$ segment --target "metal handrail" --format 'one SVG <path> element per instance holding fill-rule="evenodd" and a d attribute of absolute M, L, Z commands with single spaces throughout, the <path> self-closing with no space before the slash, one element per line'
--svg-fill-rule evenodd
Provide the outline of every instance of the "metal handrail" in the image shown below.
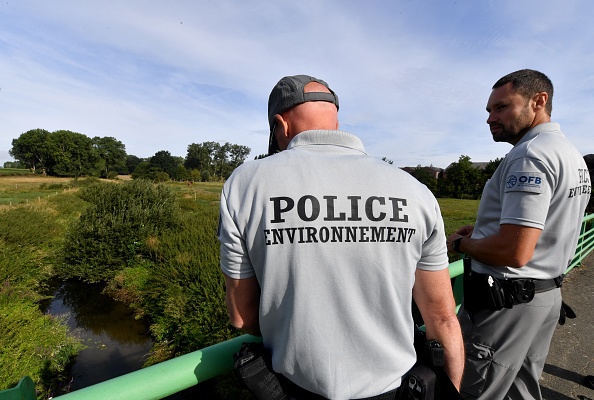
<path fill-rule="evenodd" d="M 163 398 L 191 387 L 225 373 L 233 369 L 232 354 L 238 352 L 243 342 L 256 342 L 261 341 L 260 337 L 249 335 L 243 335 L 206 348 L 136 371 L 63 395 L 54 397 L 55 400 L 154 400 Z M 583 260 L 594 248 L 594 214 L 584 216 L 575 255 L 566 272 L 581 264 Z M 34 388 L 27 384 L 30 378 L 24 377 L 17 387 L 0 392 L 0 400 L 36 400 Z M 462 288 L 463 270 L 462 259 L 449 264 L 450 276 L 453 280 L 453 291 L 458 307 L 462 299 Z M 23 393 L 17 390 L 22 386 Z M 19 392 L 21 397 L 16 397 Z"/>

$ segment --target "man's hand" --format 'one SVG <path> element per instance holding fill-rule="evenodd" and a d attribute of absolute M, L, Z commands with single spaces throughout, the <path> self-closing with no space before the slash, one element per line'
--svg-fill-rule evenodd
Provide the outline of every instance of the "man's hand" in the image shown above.
<path fill-rule="evenodd" d="M 462 237 L 469 237 L 471 236 L 474 229 L 474 225 L 467 225 L 460 228 L 454 233 L 449 236 L 446 243 L 447 245 L 448 252 L 454 252 L 453 245 L 454 240 L 455 240 Z"/>

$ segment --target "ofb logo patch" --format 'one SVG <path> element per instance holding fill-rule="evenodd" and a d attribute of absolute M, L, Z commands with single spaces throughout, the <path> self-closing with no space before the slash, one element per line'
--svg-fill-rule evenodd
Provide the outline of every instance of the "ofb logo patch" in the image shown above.
<path fill-rule="evenodd" d="M 517 183 L 518 178 L 514 175 L 509 175 L 507 178 L 506 184 L 506 188 L 509 189 L 513 188 Z"/>
<path fill-rule="evenodd" d="M 540 172 L 514 172 L 507 175 L 506 182 L 506 192 L 517 191 L 522 191 L 536 193 L 542 193 L 544 189 L 543 185 L 546 181 L 545 174 Z"/>

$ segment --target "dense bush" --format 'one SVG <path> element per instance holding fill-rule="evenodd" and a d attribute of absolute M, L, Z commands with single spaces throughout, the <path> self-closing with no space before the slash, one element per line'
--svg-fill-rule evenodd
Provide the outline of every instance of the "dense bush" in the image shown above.
<path fill-rule="evenodd" d="M 121 184 L 97 183 L 82 188 L 79 192 L 80 198 L 90 203 L 90 207 L 81 215 L 80 219 L 69 231 L 66 237 L 62 254 L 62 261 L 58 268 L 58 274 L 64 278 L 79 278 L 89 282 L 108 281 L 121 269 L 135 264 L 142 253 L 144 244 L 149 236 L 155 235 L 174 226 L 178 221 L 178 208 L 174 194 L 167 187 L 142 180 L 137 180 Z"/>

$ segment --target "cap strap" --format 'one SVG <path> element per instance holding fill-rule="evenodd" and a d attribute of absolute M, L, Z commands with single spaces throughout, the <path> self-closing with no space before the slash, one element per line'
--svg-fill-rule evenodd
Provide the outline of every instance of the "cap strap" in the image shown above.
<path fill-rule="evenodd" d="M 335 95 L 331 93 L 321 92 L 306 92 L 308 93 L 304 93 L 304 98 L 305 102 L 314 101 L 323 101 L 330 102 L 336 105 L 337 105 L 337 103 Z"/>

